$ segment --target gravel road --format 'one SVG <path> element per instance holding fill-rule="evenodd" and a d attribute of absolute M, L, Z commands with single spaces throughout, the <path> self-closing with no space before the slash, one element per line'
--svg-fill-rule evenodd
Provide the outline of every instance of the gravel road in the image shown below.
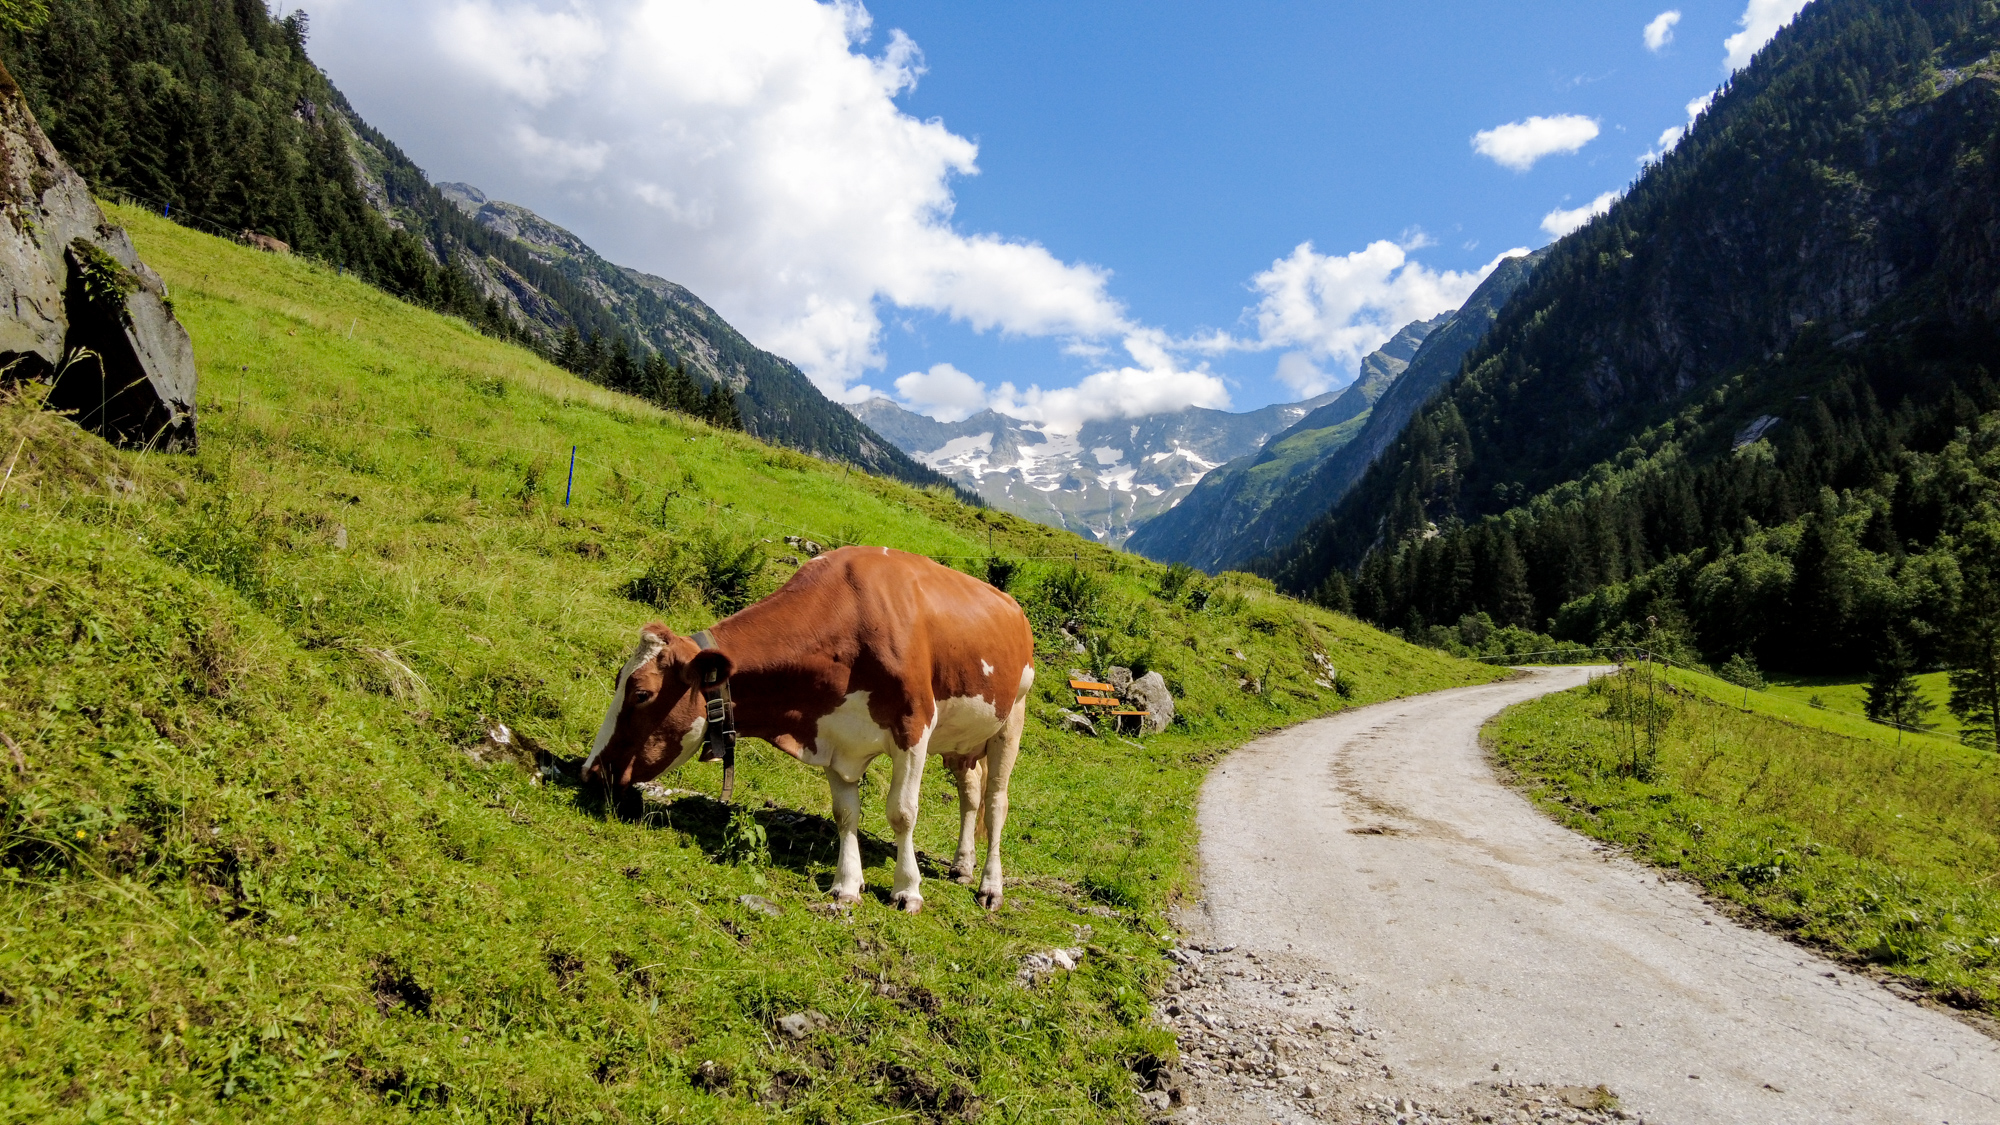
<path fill-rule="evenodd" d="M 1205 901 L 1182 916 L 1192 941 L 1162 1011 L 1180 1031 L 1185 1067 L 1153 1101 L 1180 1121 L 1642 1120 L 1667 1125 L 1706 1123 L 2000 1123 L 2000 1044 L 1948 1015 L 1919 1005 L 1775 936 L 1734 924 L 1687 887 L 1557 826 L 1496 779 L 1476 740 L 1480 725 L 1507 705 L 1585 682 L 1589 669 L 1567 669 L 1372 706 L 1289 729 L 1231 753 L 1205 783 L 1199 811 Z"/>

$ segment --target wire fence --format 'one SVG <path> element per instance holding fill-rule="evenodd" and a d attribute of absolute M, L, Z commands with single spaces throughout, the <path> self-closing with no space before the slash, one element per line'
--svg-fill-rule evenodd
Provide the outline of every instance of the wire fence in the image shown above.
<path fill-rule="evenodd" d="M 676 503 L 707 511 L 712 516 L 726 511 L 736 517 L 768 525 L 830 549 L 841 546 L 864 545 L 858 540 L 847 539 L 740 509 L 727 502 L 688 496 L 629 470 L 576 453 L 573 463 L 599 469 L 661 492 L 661 504 Z M 396 426 L 342 418 L 339 424 L 408 435 L 422 440 L 471 444 L 544 456 L 562 456 L 562 449 L 439 434 L 426 428 Z M 1085 550 L 1056 554 L 1015 554 L 996 550 L 981 554 L 956 555 L 911 551 L 936 560 L 977 561 L 993 558 L 1008 560 L 1056 560 L 1081 561 Z M 318 419 L 327 417 L 323 412 L 300 411 L 253 400 L 247 405 L 271 412 Z M 238 407 L 246 405 L 239 393 Z"/>
<path fill-rule="evenodd" d="M 1497 661 L 1517 663 L 1531 657 L 1556 655 L 1569 656 L 1588 654 L 1616 654 L 1621 663 L 1631 660 L 1652 662 L 1672 667 L 1743 690 L 1747 694 L 1753 691 L 1770 699 L 1784 700 L 1788 699 L 1757 686 L 1738 682 L 1715 674 L 1712 670 L 1677 661 L 1641 646 L 1583 646 L 1524 653 L 1512 653 L 1470 658 L 1482 662 Z M 1807 703 L 1814 709 L 1864 720 L 1893 728 L 1903 732 L 1936 735 L 1936 731 L 1929 728 L 1905 725 L 1893 721 L 1828 706 L 1823 703 Z M 1584 663 L 1579 660 L 1564 663 Z"/>

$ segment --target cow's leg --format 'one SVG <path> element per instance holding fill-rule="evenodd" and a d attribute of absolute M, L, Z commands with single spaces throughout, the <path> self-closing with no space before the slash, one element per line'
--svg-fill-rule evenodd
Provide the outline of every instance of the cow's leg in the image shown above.
<path fill-rule="evenodd" d="M 987 857 L 976 899 L 987 910 L 997 910 L 1003 901 L 1004 874 L 1001 857 L 1001 841 L 1008 808 L 1008 784 L 1019 750 L 1025 722 L 1026 693 L 1015 703 L 1001 732 L 987 743 L 983 801 L 987 841 Z"/>
<path fill-rule="evenodd" d="M 963 885 L 971 885 L 977 881 L 977 840 L 985 835 L 981 814 L 985 771 L 984 758 L 947 757 L 946 761 L 953 770 L 958 793 L 961 828 L 952 868 L 954 880 Z"/>
<path fill-rule="evenodd" d="M 832 809 L 838 837 L 837 873 L 831 892 L 836 901 L 851 903 L 860 901 L 863 880 L 858 831 L 861 808 L 858 777 L 851 780 L 843 775 L 835 766 L 829 765 L 825 771 L 830 787 Z"/>
<path fill-rule="evenodd" d="M 928 754 L 928 731 L 909 748 L 892 751 L 892 774 L 887 796 L 887 820 L 896 837 L 897 855 L 893 887 L 893 903 L 905 912 L 916 913 L 922 908 L 921 875 L 917 862 L 914 841 L 914 828 L 920 807 L 921 781 Z"/>

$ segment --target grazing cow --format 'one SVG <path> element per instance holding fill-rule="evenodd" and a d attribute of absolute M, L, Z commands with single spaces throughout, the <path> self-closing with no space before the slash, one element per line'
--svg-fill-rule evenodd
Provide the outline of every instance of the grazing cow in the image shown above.
<path fill-rule="evenodd" d="M 846 547 L 810 560 L 776 593 L 713 626 L 705 646 L 654 623 L 643 627 L 637 648 L 625 665 L 583 773 L 621 786 L 645 781 L 687 762 L 703 749 L 707 727 L 706 694 L 727 685 L 736 707 L 735 728 L 826 772 L 839 841 L 835 898 L 858 902 L 863 882 L 858 841 L 859 783 L 870 761 L 885 753 L 893 757 L 886 816 L 897 838 L 894 903 L 910 913 L 921 909 L 920 879 L 912 833 L 919 810 L 921 777 L 929 755 L 941 756 L 956 778 L 962 824 L 952 873 L 961 884 L 973 881 L 976 837 L 985 835 L 988 848 L 976 900 L 994 910 L 1004 898 L 1000 842 L 1007 811 L 1007 785 L 1019 748 L 1033 673 L 1033 634 L 1017 602 L 1003 591 L 923 557 L 878 547 Z"/>

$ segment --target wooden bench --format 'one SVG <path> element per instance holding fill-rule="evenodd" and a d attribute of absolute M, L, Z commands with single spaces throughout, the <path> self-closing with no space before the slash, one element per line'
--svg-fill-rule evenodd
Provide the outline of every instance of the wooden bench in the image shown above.
<path fill-rule="evenodd" d="M 1149 711 L 1128 709 L 1114 694 L 1116 689 L 1110 684 L 1072 678 L 1068 684 L 1076 692 L 1075 699 L 1078 706 L 1092 710 L 1086 710 L 1085 714 L 1109 715 L 1117 723 L 1126 718 L 1142 718 L 1148 715 Z"/>

